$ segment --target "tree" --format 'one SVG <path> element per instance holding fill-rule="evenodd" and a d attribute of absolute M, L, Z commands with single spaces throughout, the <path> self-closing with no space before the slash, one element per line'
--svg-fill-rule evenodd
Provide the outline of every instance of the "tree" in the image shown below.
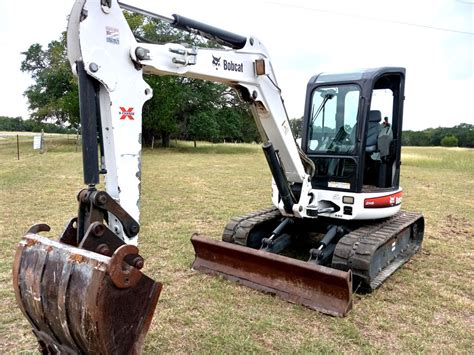
<path fill-rule="evenodd" d="M 443 145 L 443 139 L 449 136 L 457 139 L 456 146 L 463 147 L 474 147 L 474 125 L 462 123 L 458 125 L 450 128 L 439 127 L 437 128 L 429 128 L 422 131 L 404 131 L 402 137 L 402 145 L 421 146 L 436 146 Z M 450 144 L 455 141 L 451 138 L 446 141 Z"/>
<path fill-rule="evenodd" d="M 179 127 L 177 117 L 181 111 L 180 103 L 181 103 L 180 97 L 179 82 L 175 77 L 157 77 L 147 76 L 146 80 L 153 89 L 154 93 L 152 99 L 146 102 L 143 109 L 143 135 L 145 142 L 153 136 L 160 135 L 162 139 L 162 147 L 169 147 L 170 143 L 170 134 L 179 132 Z"/>
<path fill-rule="evenodd" d="M 430 145 L 430 138 L 428 134 L 424 131 L 419 132 L 413 131 L 403 131 L 402 136 L 402 145 L 411 146 L 426 146 Z"/>
<path fill-rule="evenodd" d="M 458 146 L 461 147 L 469 147 L 474 148 L 474 125 L 469 124 L 465 123 L 462 123 L 450 129 L 450 133 L 455 136 L 458 140 Z"/>
<path fill-rule="evenodd" d="M 445 147 L 454 147 L 458 146 L 458 140 L 455 136 L 451 135 L 448 135 L 441 139 L 441 145 Z"/>
<path fill-rule="evenodd" d="M 66 53 L 66 33 L 62 32 L 59 40 L 55 40 L 49 43 L 47 49 L 43 49 L 41 45 L 36 43 L 30 46 L 27 51 L 22 53 L 25 57 L 21 64 L 21 71 L 30 73 L 31 76 L 35 83 L 27 88 L 24 94 L 28 100 L 31 113 L 31 117 L 39 122 L 48 121 L 60 124 L 68 123 L 75 127 L 79 126 L 79 117 L 78 90 L 77 81 L 72 74 Z"/>
<path fill-rule="evenodd" d="M 302 135 L 303 117 L 299 118 L 290 119 L 290 126 L 293 134 L 296 139 L 301 137 Z"/>
<path fill-rule="evenodd" d="M 233 107 L 223 107 L 216 114 L 216 122 L 218 126 L 218 135 L 220 140 L 227 141 L 238 141 L 240 142 L 244 140 L 243 133 L 240 128 L 240 113 Z"/>
<path fill-rule="evenodd" d="M 219 126 L 216 119 L 216 115 L 211 111 L 202 111 L 191 117 L 189 127 L 189 133 L 193 140 L 196 148 L 196 139 L 212 141 L 219 133 Z"/>
<path fill-rule="evenodd" d="M 74 129 L 67 128 L 56 125 L 57 124 L 39 122 L 35 120 L 24 120 L 20 117 L 14 117 L 16 118 L 0 116 L 0 131 L 20 131 L 35 132 L 39 132 L 43 131 L 49 133 L 77 133 Z"/>
<path fill-rule="evenodd" d="M 24 131 L 24 123 L 21 117 L 14 117 L 16 118 L 10 117 L 0 116 L 0 131 Z"/>

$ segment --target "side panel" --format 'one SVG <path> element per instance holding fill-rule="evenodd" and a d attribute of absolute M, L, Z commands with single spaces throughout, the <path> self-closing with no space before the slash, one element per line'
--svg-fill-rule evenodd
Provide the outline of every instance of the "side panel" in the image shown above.
<path fill-rule="evenodd" d="M 314 190 L 319 204 L 324 204 L 325 201 L 330 202 L 337 205 L 339 209 L 337 212 L 329 214 L 322 214 L 320 216 L 346 220 L 365 220 L 386 218 L 394 215 L 400 211 L 402 199 L 402 188 L 390 191 L 385 191 L 369 193 L 357 193 L 338 191 L 318 190 Z M 354 203 L 344 203 L 345 198 L 349 200 L 351 197 Z M 372 201 L 382 201 L 377 205 L 371 205 Z"/>

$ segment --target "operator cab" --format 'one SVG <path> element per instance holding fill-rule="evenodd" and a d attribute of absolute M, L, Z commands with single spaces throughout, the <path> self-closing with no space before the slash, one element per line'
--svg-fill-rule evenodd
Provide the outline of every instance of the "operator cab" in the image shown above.
<path fill-rule="evenodd" d="M 405 68 L 384 67 L 383 68 L 369 69 L 358 72 L 339 74 L 322 73 L 313 77 L 308 83 L 302 137 L 302 148 L 315 164 L 316 171 L 312 181 L 313 188 L 327 190 L 345 191 L 357 193 L 364 192 L 391 191 L 399 188 L 401 133 L 403 110 Z"/>

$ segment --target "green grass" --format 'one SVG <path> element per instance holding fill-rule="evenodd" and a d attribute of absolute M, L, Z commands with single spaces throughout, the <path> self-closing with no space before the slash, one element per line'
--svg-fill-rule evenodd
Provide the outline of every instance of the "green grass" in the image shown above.
<path fill-rule="evenodd" d="M 402 165 L 431 169 L 439 169 L 464 172 L 470 171 L 474 171 L 474 153 L 472 149 L 464 148 L 424 147 L 411 147 L 403 149 Z"/>
<path fill-rule="evenodd" d="M 145 353 L 333 353 L 348 352 L 381 353 L 404 352 L 448 353 L 472 351 L 474 316 L 473 288 L 474 270 L 474 218 L 472 214 L 474 210 L 474 150 L 435 148 L 403 148 L 401 181 L 405 191 L 404 209 L 422 211 L 426 220 L 425 240 L 421 251 L 372 295 L 354 295 L 354 308 L 345 319 L 331 317 L 219 278 L 201 274 L 190 270 L 194 254 L 189 238 L 196 231 L 219 240 L 223 227 L 230 217 L 270 205 L 270 175 L 259 145 L 209 144 L 198 142 L 198 148 L 179 142 L 178 147 L 164 150 L 144 150 L 143 159 L 140 249 L 146 260 L 145 269 L 149 276 L 165 284 L 145 346 Z M 65 137 L 52 137 L 47 143 L 47 153 L 41 154 L 31 150 L 32 138 L 24 137 L 20 161 L 16 160 L 16 142 L 14 138 L 0 139 L 0 309 L 0 353 L 30 352 L 37 348 L 28 324 L 16 306 L 11 283 L 11 267 L 16 244 L 32 223 L 47 222 L 52 226 L 52 235 L 58 235 L 67 219 L 76 214 L 76 193 L 82 188 L 81 153 L 75 151 L 74 137 Z"/>

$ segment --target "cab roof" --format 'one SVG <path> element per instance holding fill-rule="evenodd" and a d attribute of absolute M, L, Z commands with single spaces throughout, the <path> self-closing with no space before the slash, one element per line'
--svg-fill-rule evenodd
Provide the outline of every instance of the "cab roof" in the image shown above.
<path fill-rule="evenodd" d="M 363 80 L 372 79 L 372 80 L 385 74 L 401 74 L 405 76 L 406 69 L 402 67 L 380 67 L 376 68 L 370 68 L 366 69 L 354 70 L 349 72 L 337 73 L 326 72 L 320 73 L 314 76 L 310 79 L 309 84 L 318 84 L 340 82 L 350 82 Z"/>

